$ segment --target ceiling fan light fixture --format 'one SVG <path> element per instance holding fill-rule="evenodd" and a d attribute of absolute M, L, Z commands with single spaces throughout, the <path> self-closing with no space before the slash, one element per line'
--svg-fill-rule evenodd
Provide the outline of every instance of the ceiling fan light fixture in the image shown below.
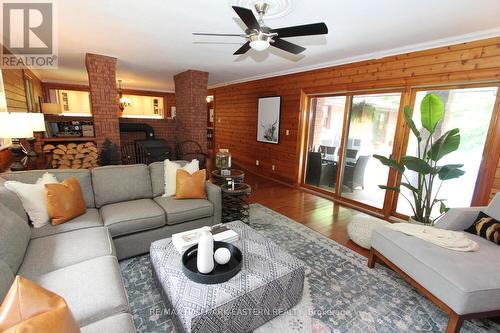
<path fill-rule="evenodd" d="M 263 51 L 269 48 L 270 44 L 268 41 L 264 40 L 256 40 L 250 42 L 250 47 L 255 50 L 258 51 Z"/>
<path fill-rule="evenodd" d="M 253 35 L 249 37 L 250 39 L 250 47 L 255 50 L 258 51 L 263 51 L 270 47 L 270 42 L 271 38 L 270 36 L 265 34 L 259 33 L 260 34 Z"/>

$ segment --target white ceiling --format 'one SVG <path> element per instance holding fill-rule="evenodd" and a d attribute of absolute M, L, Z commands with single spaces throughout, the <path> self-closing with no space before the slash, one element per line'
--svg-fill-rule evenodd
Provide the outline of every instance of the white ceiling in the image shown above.
<path fill-rule="evenodd" d="M 231 7 L 232 3 L 251 3 L 252 0 L 80 0 L 54 0 L 57 5 L 59 40 L 59 69 L 36 71 L 43 81 L 87 83 L 87 76 L 84 64 L 84 56 L 86 52 L 118 57 L 117 77 L 123 80 L 123 87 L 173 91 L 173 75 L 188 69 L 197 69 L 209 72 L 209 85 L 213 86 L 283 73 L 366 59 L 500 35 L 500 0 L 494 0 L 326 0 L 269 0 L 279 6 L 284 6 L 285 16 L 265 20 L 268 26 L 273 28 L 325 21 L 329 29 L 328 36 L 295 37 L 288 40 L 308 48 L 301 56 L 293 56 L 273 48 L 260 53 L 252 50 L 241 56 L 232 56 L 233 52 L 245 41 L 239 37 L 208 37 L 192 36 L 191 32 L 242 33 L 241 24 Z"/>

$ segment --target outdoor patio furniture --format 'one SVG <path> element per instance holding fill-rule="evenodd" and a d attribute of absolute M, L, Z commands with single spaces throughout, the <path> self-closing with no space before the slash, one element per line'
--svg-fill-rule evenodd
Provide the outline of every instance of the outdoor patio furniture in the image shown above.
<path fill-rule="evenodd" d="M 352 193 L 356 188 L 360 187 L 364 190 L 364 176 L 367 164 L 371 155 L 364 155 L 359 157 L 356 161 L 354 165 L 350 164 L 346 164 L 344 170 L 344 176 L 343 185 L 347 187 Z"/>

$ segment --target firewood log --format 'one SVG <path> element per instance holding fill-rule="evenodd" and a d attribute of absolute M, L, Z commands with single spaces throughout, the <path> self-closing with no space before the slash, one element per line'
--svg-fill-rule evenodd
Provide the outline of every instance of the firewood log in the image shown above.
<path fill-rule="evenodd" d="M 61 149 L 57 148 L 58 149 L 54 149 L 52 153 L 56 155 L 65 155 L 65 151 Z"/>
<path fill-rule="evenodd" d="M 66 145 L 62 144 L 58 144 L 60 145 L 56 145 L 58 146 L 56 147 L 64 152 L 68 151 L 67 150 L 67 149 Z"/>

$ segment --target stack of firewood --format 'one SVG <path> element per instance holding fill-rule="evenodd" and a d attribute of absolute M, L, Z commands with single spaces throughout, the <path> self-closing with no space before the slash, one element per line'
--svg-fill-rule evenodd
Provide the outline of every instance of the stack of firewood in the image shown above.
<path fill-rule="evenodd" d="M 98 165 L 98 152 L 97 148 L 93 142 L 87 142 L 78 144 L 74 143 L 51 145 L 53 144 L 47 144 L 43 146 L 43 150 L 44 154 L 52 154 L 52 168 L 63 169 L 87 169 L 95 167 Z"/>

